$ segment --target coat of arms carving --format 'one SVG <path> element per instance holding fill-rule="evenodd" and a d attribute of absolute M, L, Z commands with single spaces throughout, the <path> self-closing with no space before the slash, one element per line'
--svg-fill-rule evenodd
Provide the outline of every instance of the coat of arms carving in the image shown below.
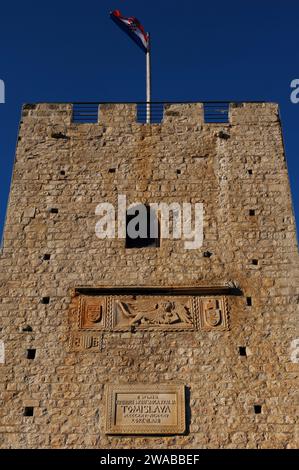
<path fill-rule="evenodd" d="M 216 297 L 212 298 L 201 298 L 200 323 L 200 329 L 208 331 L 215 330 L 223 330 L 228 329 L 227 313 L 227 309 L 226 300 L 224 297 Z"/>

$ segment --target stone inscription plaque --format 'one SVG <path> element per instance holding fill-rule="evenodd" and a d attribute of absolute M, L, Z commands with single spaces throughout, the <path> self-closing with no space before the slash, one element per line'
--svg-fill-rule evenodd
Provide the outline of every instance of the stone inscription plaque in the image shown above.
<path fill-rule="evenodd" d="M 107 386 L 106 407 L 106 434 L 165 434 L 181 434 L 185 432 L 185 400 L 184 385 L 170 385 L 119 385 L 115 386 L 111 385 Z"/>

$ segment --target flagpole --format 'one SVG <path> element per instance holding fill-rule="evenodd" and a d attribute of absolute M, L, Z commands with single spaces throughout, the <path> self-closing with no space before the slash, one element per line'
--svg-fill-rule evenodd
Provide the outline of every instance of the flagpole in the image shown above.
<path fill-rule="evenodd" d="M 149 124 L 151 123 L 151 59 L 150 52 L 151 48 L 150 39 L 150 35 L 148 32 L 148 48 L 146 54 L 146 123 Z"/>

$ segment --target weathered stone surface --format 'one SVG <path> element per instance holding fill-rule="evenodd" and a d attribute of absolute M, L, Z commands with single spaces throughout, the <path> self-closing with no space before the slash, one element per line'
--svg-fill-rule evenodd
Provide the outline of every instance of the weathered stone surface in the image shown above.
<path fill-rule="evenodd" d="M 135 105 L 106 105 L 100 111 L 100 123 L 79 125 L 71 122 L 72 105 L 40 104 L 24 108 L 0 262 L 0 338 L 5 344 L 5 364 L 0 364 L 1 410 L 0 419 L 1 447 L 183 448 L 266 448 L 299 446 L 295 430 L 297 417 L 296 396 L 298 364 L 294 363 L 294 341 L 298 336 L 298 254 L 287 172 L 277 106 L 273 104 L 245 104 L 230 107 L 230 122 L 226 124 L 204 124 L 201 104 L 168 105 L 163 125 L 144 125 L 135 123 Z M 243 295 L 228 297 L 229 328 L 218 331 L 208 329 L 217 319 L 215 312 L 202 319 L 205 329 L 177 331 L 137 329 L 133 331 L 108 331 L 100 329 L 102 319 L 92 323 L 92 315 L 84 318 L 79 338 L 73 338 L 69 318 L 74 289 L 78 286 L 194 286 L 227 285 L 232 282 L 240 288 Z M 202 202 L 204 206 L 204 245 L 198 250 L 185 250 L 183 240 L 164 240 L 160 247 L 126 250 L 124 239 L 100 240 L 95 236 L 95 208 L 101 201 L 116 203 L 118 194 L 126 194 L 129 202 Z M 112 436 L 105 433 L 105 385 L 136 384 L 152 385 L 180 383 L 187 386 L 187 404 L 190 408 L 186 435 L 164 436 Z M 34 416 L 23 416 L 24 407 L 34 407 Z M 35 360 L 27 360 L 27 349 L 36 349 Z M 253 405 L 261 405 L 261 414 L 255 414 Z M 40 299 L 49 297 L 49 303 L 42 303 Z M 45 253 L 51 255 L 49 260 L 44 260 Z M 248 215 L 252 208 L 256 215 Z"/>
<path fill-rule="evenodd" d="M 4 341 L 2 340 L 0 340 L 0 364 L 4 364 L 5 362 L 5 348 Z"/>

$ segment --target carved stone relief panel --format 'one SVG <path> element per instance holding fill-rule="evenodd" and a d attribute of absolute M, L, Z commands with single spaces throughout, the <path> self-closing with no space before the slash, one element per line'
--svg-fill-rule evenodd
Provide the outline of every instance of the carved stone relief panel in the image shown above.
<path fill-rule="evenodd" d="M 70 306 L 70 349 L 75 351 L 94 350 L 100 350 L 102 342 L 101 335 L 108 331 L 113 332 L 146 330 L 155 331 L 190 331 L 194 330 L 213 331 L 222 331 L 228 329 L 228 312 L 226 296 L 158 295 L 127 294 L 117 295 L 83 295 L 79 294 L 74 297 Z"/>
<path fill-rule="evenodd" d="M 112 309 L 113 319 L 112 324 L 113 330 L 122 331 L 120 330 L 141 329 L 176 330 L 189 330 L 195 329 L 196 323 L 195 313 L 192 304 L 192 298 L 171 296 L 167 297 L 156 296 L 140 297 L 132 295 L 133 296 L 115 296 L 112 300 Z"/>
<path fill-rule="evenodd" d="M 79 332 L 74 332 L 71 336 L 69 345 L 69 349 L 75 351 L 80 351 L 89 350 L 100 351 L 102 348 L 102 343 L 103 339 L 101 335 L 87 333 L 87 334 Z"/>

